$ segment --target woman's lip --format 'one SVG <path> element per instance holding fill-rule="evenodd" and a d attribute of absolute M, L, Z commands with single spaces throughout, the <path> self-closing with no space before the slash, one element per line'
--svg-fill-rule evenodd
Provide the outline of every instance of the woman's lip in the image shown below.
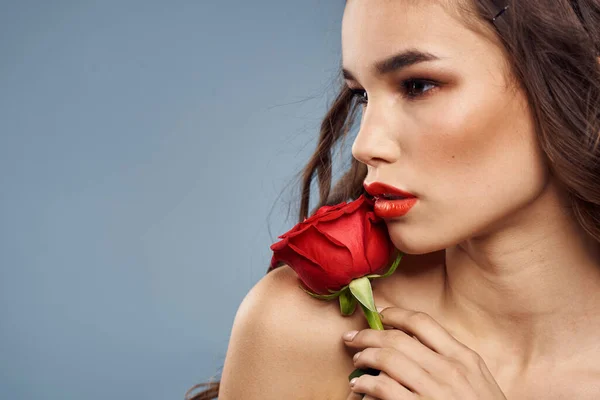
<path fill-rule="evenodd" d="M 390 196 L 386 194 L 386 195 L 373 196 L 374 201 L 375 200 L 380 200 L 378 199 L 385 200 L 400 200 L 408 198 L 412 198 L 411 197 L 395 196 Z"/>
<path fill-rule="evenodd" d="M 389 218 L 403 216 L 407 214 L 416 203 L 419 200 L 415 197 L 399 200 L 395 200 L 375 199 L 374 210 L 375 215 L 381 218 Z"/>
<path fill-rule="evenodd" d="M 375 182 L 368 184 L 365 182 L 363 185 L 365 191 L 375 198 L 381 198 L 384 194 L 395 196 L 400 196 L 404 198 L 415 198 L 416 196 L 411 193 L 402 190 L 393 186 L 383 183 L 379 182 Z"/>

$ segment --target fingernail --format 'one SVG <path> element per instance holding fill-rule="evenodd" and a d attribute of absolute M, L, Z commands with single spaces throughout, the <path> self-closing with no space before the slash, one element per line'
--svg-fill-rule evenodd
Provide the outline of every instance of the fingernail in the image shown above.
<path fill-rule="evenodd" d="M 350 331 L 343 334 L 343 339 L 347 341 L 352 341 L 354 337 L 355 337 L 358 332 L 359 331 Z"/>
<path fill-rule="evenodd" d="M 377 311 L 380 312 L 386 307 L 376 306 Z"/>
<path fill-rule="evenodd" d="M 350 386 L 350 387 L 354 387 L 354 385 L 355 385 L 358 378 L 354 378 L 349 382 Z"/>
<path fill-rule="evenodd" d="M 357 352 L 353 357 L 353 361 L 356 361 L 362 352 Z"/>

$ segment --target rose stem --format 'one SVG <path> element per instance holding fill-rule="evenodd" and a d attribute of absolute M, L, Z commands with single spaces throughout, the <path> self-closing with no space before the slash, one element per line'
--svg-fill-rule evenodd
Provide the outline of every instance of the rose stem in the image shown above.
<path fill-rule="evenodd" d="M 369 325 L 372 329 L 379 330 L 384 330 L 383 324 L 382 324 L 379 313 L 378 312 L 374 312 L 370 310 L 361 303 L 359 302 L 360 305 L 366 318 Z"/>
<path fill-rule="evenodd" d="M 374 312 L 365 307 L 362 303 L 359 302 L 360 305 L 367 320 L 369 325 L 372 329 L 379 330 L 384 330 L 380 317 L 378 312 Z M 348 379 L 351 380 L 352 378 L 360 376 L 364 374 L 375 375 L 379 375 L 380 371 L 372 368 L 364 369 L 357 368 L 349 375 Z"/>

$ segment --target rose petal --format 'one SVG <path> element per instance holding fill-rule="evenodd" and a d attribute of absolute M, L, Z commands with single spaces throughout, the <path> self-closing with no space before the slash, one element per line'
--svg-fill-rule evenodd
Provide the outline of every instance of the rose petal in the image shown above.
<path fill-rule="evenodd" d="M 297 251 L 308 259 L 317 264 L 320 263 L 316 260 L 326 260 L 327 265 L 321 265 L 328 274 L 333 266 L 346 267 L 352 263 L 352 252 L 345 246 L 332 246 L 327 237 L 322 235 L 316 227 L 312 227 L 313 231 L 311 235 L 305 235 L 292 238 L 289 243 L 290 247 Z M 326 259 L 322 254 L 322 249 L 327 246 L 327 254 Z M 322 246 L 317 246 L 320 242 Z M 332 268 L 339 269 L 337 267 Z"/>
<path fill-rule="evenodd" d="M 346 244 L 335 238 L 332 233 L 333 233 L 333 229 L 329 229 L 329 231 L 327 231 L 327 225 L 323 224 L 317 224 L 312 227 L 319 231 L 319 233 L 327 238 L 334 245 L 342 247 L 347 248 Z"/>
<path fill-rule="evenodd" d="M 383 222 L 373 224 L 368 220 L 364 223 L 368 230 L 365 239 L 365 254 L 371 266 L 371 273 L 376 273 L 387 266 L 390 260 L 391 253 L 390 249 L 393 247 L 386 224 Z M 367 214 L 366 219 L 370 218 Z"/>
<path fill-rule="evenodd" d="M 323 269 L 317 264 L 306 258 L 300 254 L 291 246 L 290 246 L 277 253 L 274 257 L 288 265 L 294 270 L 306 287 L 315 293 L 322 294 L 329 294 L 327 285 L 322 282 L 321 278 L 324 274 Z"/>
<path fill-rule="evenodd" d="M 314 235 L 309 236 L 307 235 L 295 238 L 289 245 L 290 247 L 306 256 L 312 260 L 320 260 L 319 264 L 324 271 L 319 278 L 324 281 L 328 289 L 336 290 L 350 282 L 354 276 L 350 273 L 352 269 L 352 255 L 347 248 L 338 246 L 333 247 L 324 236 L 319 237 L 320 233 L 315 228 Z M 322 251 L 323 247 L 327 249 L 326 257 L 323 256 Z M 319 246 L 314 244 L 322 244 Z"/>

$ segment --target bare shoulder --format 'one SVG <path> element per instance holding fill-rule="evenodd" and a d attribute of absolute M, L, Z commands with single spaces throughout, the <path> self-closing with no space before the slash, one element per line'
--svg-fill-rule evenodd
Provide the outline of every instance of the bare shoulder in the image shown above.
<path fill-rule="evenodd" d="M 289 398 L 300 399 L 345 399 L 349 392 L 347 376 L 353 369 L 352 354 L 340 337 L 345 330 L 368 328 L 364 319 L 358 312 L 350 317 L 342 317 L 337 301 L 323 301 L 312 298 L 300 289 L 300 283 L 294 271 L 288 266 L 284 265 L 266 275 L 251 289 L 242 302 L 235 317 L 222 375 L 220 399 L 225 400 L 244 398 L 248 400 L 257 399 L 263 400 Z"/>

